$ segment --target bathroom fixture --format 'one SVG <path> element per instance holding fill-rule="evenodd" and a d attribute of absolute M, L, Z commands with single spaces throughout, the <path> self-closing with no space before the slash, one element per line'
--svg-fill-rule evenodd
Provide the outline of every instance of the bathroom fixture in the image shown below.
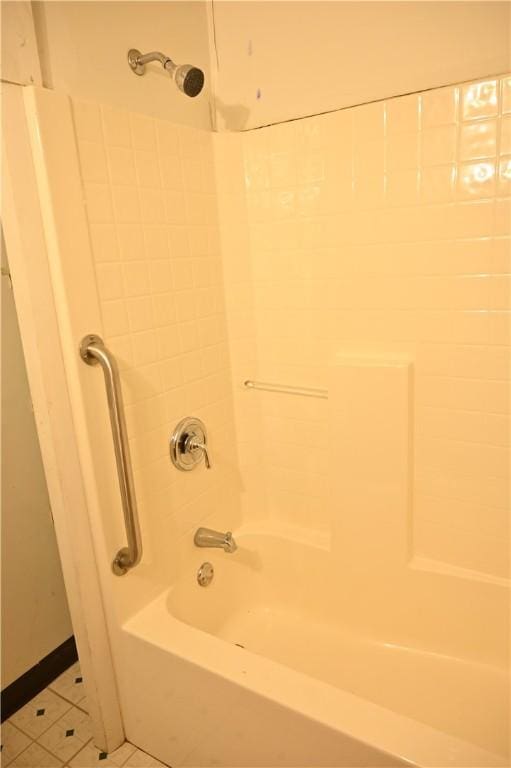
<path fill-rule="evenodd" d="M 128 546 L 119 549 L 112 563 L 112 571 L 119 576 L 123 575 L 140 562 L 142 551 L 141 537 L 138 521 L 137 505 L 124 412 L 124 407 L 117 364 L 115 358 L 105 346 L 103 341 L 99 336 L 91 334 L 84 337 L 80 345 L 80 356 L 87 365 L 100 364 L 103 370 L 108 403 L 118 478 L 124 517 Z"/>
<path fill-rule="evenodd" d="M 211 529 L 200 527 L 196 532 L 194 538 L 194 544 L 199 547 L 223 548 L 225 552 L 232 553 L 236 551 L 237 547 L 236 543 L 230 531 L 223 533 Z"/>
<path fill-rule="evenodd" d="M 298 387 L 287 385 L 249 380 L 245 380 L 243 383 L 245 388 L 259 390 L 305 396 L 306 397 L 314 397 L 324 399 L 328 399 L 328 391 L 324 389 L 316 388 Z"/>
<path fill-rule="evenodd" d="M 207 447 L 207 435 L 205 426 L 201 420 L 195 417 L 184 417 L 177 425 L 170 439 L 170 454 L 173 464 L 179 469 L 185 471 L 193 470 L 200 462 L 203 456 L 207 470 L 211 468 L 211 464 Z"/>
<path fill-rule="evenodd" d="M 214 576 L 214 569 L 212 564 L 208 562 L 204 562 L 198 570 L 197 575 L 197 581 L 199 585 L 204 587 L 210 584 Z"/>
<path fill-rule="evenodd" d="M 160 52 L 150 52 L 142 55 L 138 49 L 130 49 L 128 52 L 128 62 L 130 67 L 135 74 L 140 76 L 145 73 L 145 64 L 152 62 L 157 60 L 170 75 L 179 89 L 186 95 L 190 97 L 196 97 L 202 90 L 204 83 L 204 74 L 202 70 L 192 65 L 187 64 L 177 65 L 167 56 Z"/>

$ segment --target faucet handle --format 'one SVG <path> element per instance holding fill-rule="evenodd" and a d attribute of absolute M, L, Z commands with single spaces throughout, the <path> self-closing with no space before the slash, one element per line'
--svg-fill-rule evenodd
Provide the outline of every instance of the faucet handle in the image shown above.
<path fill-rule="evenodd" d="M 211 464 L 207 447 L 207 445 L 195 438 L 192 438 L 188 445 L 188 451 L 198 450 L 202 451 L 204 456 L 205 464 L 206 468 L 209 469 L 211 468 Z"/>

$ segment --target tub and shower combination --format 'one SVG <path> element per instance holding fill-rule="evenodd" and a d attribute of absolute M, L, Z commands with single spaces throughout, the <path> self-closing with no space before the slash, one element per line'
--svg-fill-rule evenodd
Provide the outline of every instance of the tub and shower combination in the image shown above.
<path fill-rule="evenodd" d="M 460 432 L 459 411 L 468 412 L 474 431 L 505 410 L 504 326 L 481 327 L 477 311 L 466 326 L 437 296 L 450 289 L 461 313 L 465 294 L 456 293 L 460 272 L 498 272 L 509 234 L 503 186 L 446 198 L 437 130 L 453 125 L 453 137 L 474 119 L 508 122 L 510 78 L 494 78 L 239 134 L 213 134 L 31 87 L 18 105 L 30 158 L 46 249 L 30 275 L 17 273 L 29 296 L 31 279 L 48 302 L 33 330 L 58 346 L 51 371 L 39 374 L 46 386 L 34 397 L 39 414 L 51 391 L 65 393 L 50 402 L 43 445 L 56 444 L 47 466 L 55 499 L 66 486 L 65 473 L 75 466 L 73 510 L 57 522 L 61 550 L 71 540 L 79 570 L 64 556 L 65 575 L 86 597 L 79 609 L 93 615 L 82 651 L 96 717 L 108 722 L 119 708 L 125 738 L 171 766 L 506 766 L 509 758 L 508 580 L 490 550 L 506 528 L 501 500 L 507 469 L 487 449 Z M 400 196 L 376 197 L 372 163 L 357 164 L 380 140 L 396 155 L 412 134 L 417 137 L 424 188 L 411 206 Z M 483 550 L 467 557 L 475 530 L 439 518 L 463 507 L 462 478 L 472 494 L 472 467 L 477 465 L 475 481 L 495 514 Z M 84 365 L 79 342 L 100 335 L 109 354 L 96 353 L 97 366 Z M 162 59 L 161 63 L 185 90 L 198 88 L 197 73 Z M 224 546 L 197 546 L 193 539 L 201 525 L 234 538 Z M 478 174 L 455 154 L 444 162 L 475 189 Z M 387 132 L 398 113 L 410 121 L 406 140 Z M 476 374 L 467 351 L 473 333 L 482 370 Z M 73 451 L 61 439 L 64 420 L 72 434 Z M 443 545 L 459 525 L 459 549 Z M 479 409 L 477 387 L 494 397 Z M 92 639 L 107 628 L 100 655 Z M 357 163 L 345 165 L 348 150 Z"/>

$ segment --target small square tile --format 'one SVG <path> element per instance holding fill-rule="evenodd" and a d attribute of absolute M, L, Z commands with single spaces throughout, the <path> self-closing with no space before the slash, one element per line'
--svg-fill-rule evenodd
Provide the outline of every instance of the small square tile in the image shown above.
<path fill-rule="evenodd" d="M 92 734 L 89 716 L 78 708 L 74 706 L 68 711 L 61 718 L 39 737 L 38 742 L 46 749 L 66 762 L 82 748 L 91 738 Z"/>
<path fill-rule="evenodd" d="M 154 299 L 154 294 L 165 293 L 172 291 L 173 285 L 171 262 L 169 259 L 157 259 L 148 262 L 149 275 L 151 290 Z"/>
<path fill-rule="evenodd" d="M 417 203 L 418 191 L 418 171 L 413 169 L 408 170 L 395 171 L 386 175 L 386 202 L 391 205 L 411 205 Z"/>
<path fill-rule="evenodd" d="M 458 172 L 458 181 L 457 194 L 459 198 L 463 199 L 479 197 L 490 197 L 495 194 L 496 174 L 495 162 L 486 161 L 482 162 L 469 164 L 460 164 Z"/>
<path fill-rule="evenodd" d="M 417 133 L 395 133 L 388 136 L 386 140 L 386 154 L 385 158 L 386 170 L 391 171 L 410 169 L 416 168 L 418 164 L 419 139 Z"/>
<path fill-rule="evenodd" d="M 440 165 L 438 166 L 426 167 L 422 169 L 420 179 L 420 193 L 422 201 L 428 203 L 436 203 L 449 201 L 453 197 L 453 192 L 456 166 L 452 165 Z"/>
<path fill-rule="evenodd" d="M 110 768 L 123 766 L 136 750 L 136 747 L 128 742 L 124 742 L 118 749 L 108 754 L 94 746 L 91 740 L 73 757 L 69 761 L 69 765 L 73 768 Z"/>
<path fill-rule="evenodd" d="M 84 182 L 85 203 L 89 222 L 109 222 L 113 221 L 113 210 L 111 192 L 109 185 L 89 182 Z"/>
<path fill-rule="evenodd" d="M 137 332 L 154 329 L 154 321 L 152 300 L 150 296 L 142 296 L 140 297 L 134 297 L 127 300 L 127 310 L 129 321 L 129 327 L 132 332 Z"/>
<path fill-rule="evenodd" d="M 35 739 L 46 730 L 70 708 L 71 704 L 47 688 L 14 714 L 10 719 L 11 723 L 30 736 Z"/>
<path fill-rule="evenodd" d="M 123 274 L 125 295 L 128 297 L 141 296 L 149 293 L 149 278 L 146 261 L 130 261 L 123 264 Z"/>
<path fill-rule="evenodd" d="M 423 129 L 443 125 L 456 124 L 457 116 L 459 92 L 458 88 L 446 88 L 434 89 L 421 94 L 421 126 Z"/>
<path fill-rule="evenodd" d="M 134 158 L 133 152 L 130 148 L 120 147 L 108 147 L 107 151 L 108 167 L 110 175 L 111 183 L 115 185 L 135 185 L 136 181 Z"/>
<path fill-rule="evenodd" d="M 85 694 L 82 676 L 80 670 L 79 662 L 77 662 L 73 665 L 50 684 L 49 688 L 53 690 L 61 696 L 71 702 L 76 704 L 83 699 Z"/>
<path fill-rule="evenodd" d="M 144 187 L 139 190 L 140 207 L 141 221 L 147 225 L 163 225 L 166 219 L 164 203 L 164 197 L 162 193 L 159 189 L 149 188 Z"/>
<path fill-rule="evenodd" d="M 137 175 L 137 179 L 139 186 L 146 187 L 153 187 L 157 188 L 161 186 L 161 182 L 158 158 L 157 153 L 139 150 L 135 152 L 135 163 Z"/>
<path fill-rule="evenodd" d="M 114 215 L 117 222 L 126 223 L 135 223 L 141 220 L 138 190 L 136 186 L 130 186 L 112 186 L 112 198 Z"/>
<path fill-rule="evenodd" d="M 105 154 L 103 145 L 95 142 L 79 141 L 79 154 L 81 170 L 83 180 L 87 182 L 108 183 L 108 174 Z"/>
<path fill-rule="evenodd" d="M 96 275 L 99 295 L 102 300 L 109 300 L 123 298 L 123 288 L 121 266 L 117 263 L 100 263 L 96 264 Z M 53 683 L 52 686 L 57 691 Z"/>
<path fill-rule="evenodd" d="M 104 332 L 106 336 L 118 336 L 129 332 L 130 329 L 128 319 L 125 301 L 120 300 L 106 301 L 101 302 L 101 311 L 103 322 Z"/>
<path fill-rule="evenodd" d="M 432 166 L 450 163 L 455 161 L 456 157 L 456 126 L 446 125 L 426 129 L 421 132 L 421 164 L 424 166 Z"/>
<path fill-rule="evenodd" d="M 163 155 L 159 157 L 161 174 L 163 187 L 166 189 L 175 190 L 179 191 L 183 189 L 183 183 L 181 165 L 181 160 L 179 155 Z"/>
<path fill-rule="evenodd" d="M 95 262 L 107 262 L 119 260 L 119 251 L 116 232 L 114 224 L 109 222 L 89 222 L 89 230 L 93 255 Z"/>
<path fill-rule="evenodd" d="M 2 723 L 1 730 L 1 752 L 3 765 L 7 765 L 31 744 L 31 739 L 24 733 L 17 728 L 9 721 Z"/>
<path fill-rule="evenodd" d="M 63 761 L 49 752 L 37 743 L 34 742 L 26 749 L 10 764 L 10 768 L 60 768 L 64 765 Z"/>
<path fill-rule="evenodd" d="M 462 120 L 468 120 L 496 116 L 498 108 L 498 92 L 496 79 L 468 84 L 462 88 Z"/>
<path fill-rule="evenodd" d="M 462 125 L 460 135 L 460 159 L 463 161 L 482 158 L 491 157 L 496 154 L 497 127 L 497 120 L 481 120 Z"/>
<path fill-rule="evenodd" d="M 137 223 L 118 223 L 116 227 L 119 246 L 120 258 L 127 261 L 134 260 L 139 260 L 145 257 L 145 251 L 143 233 L 141 225 Z"/>
<path fill-rule="evenodd" d="M 148 259 L 168 259 L 170 255 L 168 237 L 166 226 L 146 224 L 143 229 L 143 234 L 146 254 Z"/>

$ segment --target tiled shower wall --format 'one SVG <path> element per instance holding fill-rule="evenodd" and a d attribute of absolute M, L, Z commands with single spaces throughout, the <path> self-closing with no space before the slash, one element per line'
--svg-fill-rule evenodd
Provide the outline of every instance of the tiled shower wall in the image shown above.
<path fill-rule="evenodd" d="M 408 96 L 253 131 L 215 136 L 218 164 L 215 177 L 211 134 L 92 104 L 73 104 L 105 341 L 120 359 L 139 504 L 153 539 L 186 533 L 212 511 L 225 510 L 226 525 L 235 525 L 240 488 L 248 519 L 266 517 L 319 534 L 329 532 L 327 423 L 328 401 L 244 391 L 242 383 L 247 377 L 294 385 L 327 387 L 329 365 L 337 354 L 406 357 L 414 362 L 413 421 L 414 467 L 412 517 L 414 554 L 495 575 L 507 573 L 508 429 L 510 297 L 511 80 L 504 78 Z M 168 437 L 178 420 L 189 413 L 201 416 L 208 426 L 215 467 L 212 472 L 178 473 L 168 461 Z M 223 223 L 221 248 L 217 220 L 218 201 Z M 234 432 L 232 389 L 236 406 L 237 440 Z"/>
<path fill-rule="evenodd" d="M 226 527 L 235 526 L 238 484 L 227 335 L 223 293 L 212 141 L 212 134 L 91 103 L 74 103 L 74 117 L 105 344 L 114 352 L 120 365 L 138 502 L 147 553 L 162 547 L 167 555 L 170 545 L 212 513 L 222 509 Z M 168 450 L 170 436 L 178 421 L 188 415 L 200 416 L 207 425 L 213 468 L 180 473 L 171 463 Z"/>
<path fill-rule="evenodd" d="M 242 298 L 232 302 L 233 365 L 241 418 L 239 435 L 249 455 L 245 462 L 246 485 L 265 487 L 268 505 L 258 513 L 315 531 L 327 530 L 330 523 L 326 492 L 328 401 L 242 391 L 241 380 L 249 377 L 297 386 L 327 387 L 327 368 L 337 354 L 406 357 L 414 362 L 413 405 L 413 551 L 417 555 L 501 577 L 508 573 L 510 308 L 511 78 L 506 77 L 425 92 L 252 131 L 232 140 L 242 142 L 250 243 L 244 248 L 242 235 L 225 255 L 227 292 Z M 226 190 L 236 216 L 243 216 L 243 203 L 235 202 L 235 183 Z"/>

